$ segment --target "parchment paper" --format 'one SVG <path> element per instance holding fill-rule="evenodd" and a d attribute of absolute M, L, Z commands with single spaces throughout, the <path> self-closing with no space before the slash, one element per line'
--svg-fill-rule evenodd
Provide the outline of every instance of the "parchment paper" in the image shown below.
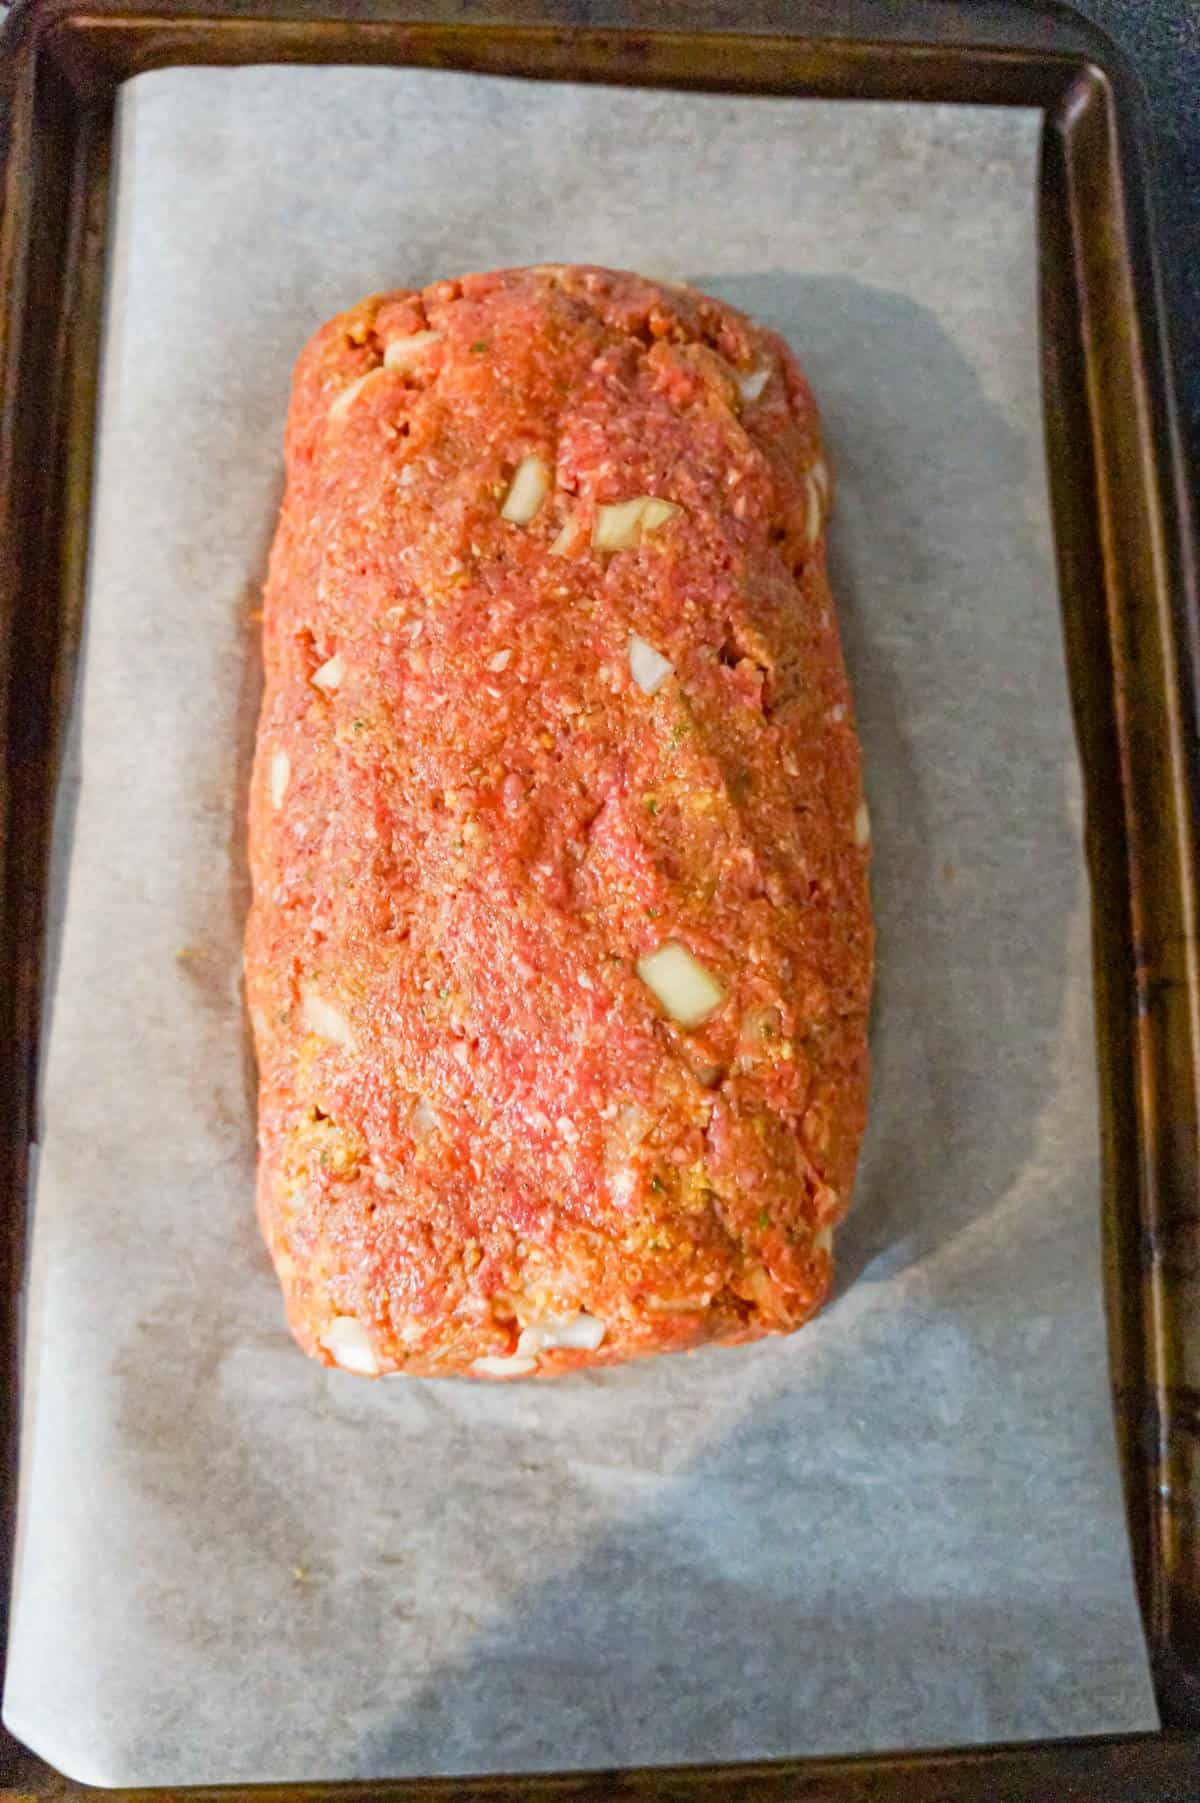
<path fill-rule="evenodd" d="M 1050 548 L 1037 382 L 1033 195 L 1038 117 L 1028 113 L 571 90 L 431 73 L 274 69 L 153 73 L 123 91 L 85 662 L 56 844 L 63 907 L 54 933 L 28 1327 L 20 1540 L 6 1723 L 76 1777 L 129 1784 L 455 1772 L 739 1758 L 1149 1728 L 1156 1723 L 1130 1575 L 1110 1417 L 1098 1242 L 1098 1155 L 1080 811 Z M 364 291 L 477 267 L 554 258 L 603 261 L 697 281 L 785 331 L 823 402 L 840 488 L 831 560 L 862 723 L 875 832 L 879 954 L 874 1111 L 835 1304 L 797 1338 L 533 1387 L 357 1380 L 310 1365 L 291 1345 L 252 1215 L 252 1073 L 239 997 L 245 781 L 258 676 L 252 613 L 279 494 L 280 442 L 292 358 L 313 326 Z"/>

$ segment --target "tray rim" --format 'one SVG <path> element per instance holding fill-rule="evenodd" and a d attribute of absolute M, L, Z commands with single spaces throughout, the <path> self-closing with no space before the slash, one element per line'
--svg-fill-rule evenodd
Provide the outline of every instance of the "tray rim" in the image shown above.
<path fill-rule="evenodd" d="M 1133 1543 L 1161 1710 L 1170 1727 L 1156 1734 L 814 1761 L 583 1775 L 254 1787 L 263 1798 L 711 1794 L 857 1796 L 884 1780 L 891 1795 L 977 1795 L 1096 1794 L 1173 1794 L 1200 1765 L 1200 1263 L 1195 1141 L 1200 999 L 1196 931 L 1200 629 L 1190 479 L 1178 424 L 1153 224 L 1143 98 L 1135 72 L 1102 32 L 1065 8 L 983 0 L 967 15 L 931 0 L 812 0 L 782 8 L 768 0 L 457 0 L 366 0 L 200 0 L 18 0 L 0 38 L 0 841 L 5 880 L 0 956 L 0 1073 L 19 1117 L 0 1145 L 0 1191 L 9 1257 L 1 1355 L 6 1373 L 4 1579 L 11 1550 L 15 1473 L 15 1304 L 20 1282 L 26 1122 L 34 1091 L 38 905 L 25 899 L 39 875 L 34 795 L 50 780 L 37 766 L 36 710 L 7 664 L 17 629 L 39 600 L 51 608 L 42 702 L 61 703 L 63 603 L 81 592 L 87 528 L 66 504 L 88 490 L 96 357 L 68 329 L 96 322 L 112 93 L 129 74 L 179 60 L 414 62 L 525 75 L 791 93 L 1041 106 L 1046 169 L 1061 183 L 1070 218 L 1043 264 L 1043 344 L 1048 382 L 1072 391 L 1063 419 L 1046 423 L 1051 464 L 1092 495 L 1094 516 L 1064 528 L 1055 494 L 1060 579 L 1075 592 L 1097 583 L 1105 601 L 1111 718 L 1076 718 L 1082 745 L 1114 739 L 1119 807 L 1089 827 L 1089 865 L 1100 894 L 1095 952 L 1116 922 L 1125 928 L 1130 968 L 1096 971 L 1101 1053 L 1129 1061 L 1122 1106 L 1105 1109 L 1105 1216 L 1111 1363 Z M 5 1735 L 0 1760 L 41 1792 L 64 1783 Z M 1168 821 L 1138 812 L 1148 770 L 1160 786 Z M 58 165 L 42 134 L 51 120 L 70 142 Z M 196 1787 L 118 1795 L 210 1797 L 218 1792 Z M 1095 328 L 1115 310 L 1123 325 L 1114 346 Z M 1054 306 L 1070 288 L 1079 335 Z M 1081 641 L 1095 621 L 1081 613 L 1065 627 Z M 53 228 L 30 202 L 61 201 Z"/>

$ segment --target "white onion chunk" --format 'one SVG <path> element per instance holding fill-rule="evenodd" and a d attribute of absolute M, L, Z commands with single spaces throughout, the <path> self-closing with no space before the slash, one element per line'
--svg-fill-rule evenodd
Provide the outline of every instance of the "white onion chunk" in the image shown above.
<path fill-rule="evenodd" d="M 281 749 L 275 752 L 271 761 L 269 776 L 270 795 L 273 809 L 278 810 L 282 805 L 290 779 L 291 771 L 290 759 L 287 752 Z"/>
<path fill-rule="evenodd" d="M 348 384 L 336 397 L 329 407 L 327 418 L 331 422 L 340 420 L 347 414 L 352 405 L 376 371 L 372 368 Z"/>
<path fill-rule="evenodd" d="M 473 1361 L 471 1369 L 475 1374 L 486 1377 L 509 1378 L 517 1378 L 527 1376 L 536 1371 L 538 1362 L 535 1356 L 517 1356 L 507 1357 L 495 1355 L 486 1355 L 477 1358 Z"/>
<path fill-rule="evenodd" d="M 813 475 L 809 474 L 806 479 L 807 493 L 806 534 L 809 543 L 815 545 L 821 533 L 823 516 L 823 508 L 821 491 Z"/>
<path fill-rule="evenodd" d="M 629 643 L 629 662 L 631 674 L 640 691 L 652 697 L 674 671 L 671 662 L 636 633 L 631 633 Z"/>
<path fill-rule="evenodd" d="M 303 1022 L 309 1031 L 331 1043 L 339 1045 L 348 1050 L 356 1050 L 356 1041 L 349 1021 L 335 1006 L 322 997 L 312 984 L 304 984 L 301 993 L 301 1008 Z"/>
<path fill-rule="evenodd" d="M 602 505 L 597 508 L 591 543 L 595 549 L 608 552 L 633 548 L 639 543 L 644 532 L 656 529 L 681 510 L 677 504 L 655 496 L 643 495 L 622 502 Z"/>
<path fill-rule="evenodd" d="M 580 545 L 583 528 L 578 516 L 573 514 L 568 516 L 548 549 L 550 555 L 558 557 L 571 557 Z"/>
<path fill-rule="evenodd" d="M 657 950 L 638 959 L 636 967 L 638 976 L 652 992 L 670 1017 L 685 1028 L 697 1027 L 720 1006 L 725 998 L 725 989 L 679 940 L 666 940 Z"/>
<path fill-rule="evenodd" d="M 319 1344 L 330 1353 L 339 1367 L 359 1375 L 374 1376 L 379 1375 L 379 1366 L 369 1334 L 361 1322 L 355 1316 L 337 1316 L 319 1337 Z"/>
<path fill-rule="evenodd" d="M 339 651 L 325 661 L 314 673 L 311 679 L 313 685 L 325 692 L 330 692 L 339 687 L 345 676 L 345 663 L 342 655 Z"/>
<path fill-rule="evenodd" d="M 385 348 L 383 363 L 388 369 L 407 369 L 416 363 L 432 345 L 440 339 L 441 334 L 435 330 L 426 330 L 391 340 Z"/>
<path fill-rule="evenodd" d="M 595 1351 L 604 1341 L 606 1330 L 605 1323 L 583 1310 L 570 1317 L 545 1316 L 527 1326 L 521 1333 L 517 1347 L 517 1357 L 535 1357 L 543 1351 L 557 1349 Z"/>
<path fill-rule="evenodd" d="M 501 509 L 501 518 L 515 524 L 526 525 L 535 517 L 551 487 L 552 478 L 550 468 L 539 455 L 525 456 L 517 466 Z"/>
<path fill-rule="evenodd" d="M 746 372 L 735 371 L 735 379 L 743 400 L 749 403 L 759 400 L 771 373 L 769 365 Z"/>

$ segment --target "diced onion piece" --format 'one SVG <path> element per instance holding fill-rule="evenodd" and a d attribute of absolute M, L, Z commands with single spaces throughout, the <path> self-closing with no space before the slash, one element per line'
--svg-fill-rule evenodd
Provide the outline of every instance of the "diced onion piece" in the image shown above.
<path fill-rule="evenodd" d="M 605 1323 L 585 1311 L 581 1311 L 570 1317 L 547 1316 L 529 1324 L 521 1333 L 517 1347 L 517 1357 L 535 1357 L 542 1351 L 557 1349 L 594 1351 L 602 1344 L 606 1333 Z"/>
<path fill-rule="evenodd" d="M 330 1042 L 349 1050 L 356 1049 L 356 1042 L 350 1023 L 338 1009 L 320 995 L 313 985 L 305 984 L 302 988 L 302 1019 L 309 1031 Z"/>
<path fill-rule="evenodd" d="M 527 1376 L 536 1371 L 538 1362 L 536 1357 L 486 1355 L 475 1359 L 471 1367 L 473 1372 L 483 1377 L 516 1378 Z"/>
<path fill-rule="evenodd" d="M 386 368 L 393 369 L 404 369 L 412 366 L 442 336 L 437 330 L 426 330 L 391 340 L 386 347 L 383 360 Z"/>
<path fill-rule="evenodd" d="M 745 1299 L 754 1301 L 767 1316 L 775 1316 L 778 1312 L 779 1299 L 776 1288 L 768 1274 L 760 1263 L 748 1263 L 737 1286 L 738 1291 Z"/>
<path fill-rule="evenodd" d="M 674 670 L 671 662 L 636 633 L 630 633 L 629 656 L 630 671 L 634 681 L 645 694 L 653 696 Z"/>
<path fill-rule="evenodd" d="M 340 1368 L 362 1375 L 373 1376 L 379 1375 L 379 1366 L 369 1334 L 361 1322 L 355 1316 L 337 1316 L 319 1337 L 319 1344 L 329 1352 Z"/>
<path fill-rule="evenodd" d="M 343 655 L 339 651 L 323 663 L 314 673 L 311 679 L 313 685 L 327 692 L 336 689 L 344 679 L 345 665 Z"/>
<path fill-rule="evenodd" d="M 706 1020 L 725 1000 L 725 989 L 682 943 L 669 939 L 655 951 L 638 959 L 636 967 L 638 976 L 652 991 L 670 1017 L 684 1027 L 694 1027 Z"/>
<path fill-rule="evenodd" d="M 769 365 L 746 372 L 735 371 L 735 379 L 742 398 L 745 402 L 753 403 L 761 396 L 771 373 Z"/>
<path fill-rule="evenodd" d="M 813 1236 L 812 1247 L 815 1252 L 822 1252 L 831 1255 L 833 1242 L 833 1228 L 828 1224 L 819 1228 Z"/>
<path fill-rule="evenodd" d="M 355 400 L 376 371 L 371 369 L 347 385 L 330 405 L 327 416 L 329 421 L 339 420 L 347 413 Z"/>
<path fill-rule="evenodd" d="M 648 497 L 645 502 L 641 516 L 640 525 L 643 533 L 655 530 L 676 514 L 682 511 L 678 504 L 659 497 Z"/>
<path fill-rule="evenodd" d="M 549 547 L 549 554 L 558 557 L 571 556 L 577 547 L 582 531 L 581 523 L 577 515 L 569 515 Z"/>
<path fill-rule="evenodd" d="M 512 657 L 512 649 L 506 648 L 496 653 L 488 660 L 487 667 L 491 673 L 500 673 L 506 669 Z"/>
<path fill-rule="evenodd" d="M 597 550 L 608 551 L 632 548 L 637 545 L 644 532 L 655 530 L 681 510 L 678 504 L 659 497 L 644 495 L 623 502 L 598 506 L 592 534 L 592 544 Z"/>
<path fill-rule="evenodd" d="M 420 1140 L 427 1138 L 438 1128 L 440 1121 L 438 1114 L 427 1098 L 423 1097 L 418 1100 L 409 1117 L 409 1127 L 415 1139 Z"/>
<path fill-rule="evenodd" d="M 290 759 L 287 752 L 283 750 L 277 750 L 272 757 L 269 775 L 270 796 L 273 808 L 277 810 L 281 807 L 287 790 L 291 772 Z"/>
<path fill-rule="evenodd" d="M 606 1337 L 606 1323 L 586 1311 L 581 1311 L 574 1316 L 557 1324 L 554 1331 L 553 1346 L 565 1349 L 593 1351 L 598 1349 Z"/>
<path fill-rule="evenodd" d="M 828 501 L 830 488 L 830 481 L 828 467 L 824 459 L 819 457 L 813 463 L 809 472 L 810 480 L 815 483 L 820 492 L 823 503 Z"/>
<path fill-rule="evenodd" d="M 592 546 L 604 552 L 632 548 L 639 542 L 643 514 L 650 497 L 641 496 L 622 502 L 598 506 L 592 534 Z"/>
<path fill-rule="evenodd" d="M 806 479 L 808 497 L 806 523 L 806 534 L 810 544 L 815 544 L 821 532 L 823 511 L 821 492 L 811 473 Z"/>
<path fill-rule="evenodd" d="M 501 508 L 501 517 L 510 522 L 523 525 L 529 523 L 537 513 L 551 487 L 552 477 L 550 468 L 540 456 L 534 454 L 524 457 L 518 465 Z"/>
<path fill-rule="evenodd" d="M 700 1312 L 709 1306 L 709 1298 L 663 1297 L 650 1295 L 643 1298 L 643 1305 L 647 1312 L 660 1313 Z"/>
<path fill-rule="evenodd" d="M 854 836 L 856 845 L 861 849 L 866 847 L 871 842 L 871 822 L 867 805 L 865 800 L 858 805 L 854 820 Z"/>

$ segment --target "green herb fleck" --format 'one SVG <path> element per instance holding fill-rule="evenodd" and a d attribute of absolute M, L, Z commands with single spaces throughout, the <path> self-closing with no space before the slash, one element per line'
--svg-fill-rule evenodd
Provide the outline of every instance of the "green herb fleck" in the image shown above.
<path fill-rule="evenodd" d="M 651 1177 L 649 1186 L 652 1191 L 656 1193 L 662 1193 L 664 1189 L 662 1181 L 658 1174 L 654 1173 Z"/>
<path fill-rule="evenodd" d="M 645 805 L 648 812 L 651 816 L 656 816 L 659 810 L 659 805 L 657 799 L 651 796 L 646 798 Z"/>
<path fill-rule="evenodd" d="M 486 352 L 489 348 L 489 343 L 485 340 L 478 340 L 471 344 L 470 349 L 471 353 L 480 354 Z"/>
<path fill-rule="evenodd" d="M 771 1219 L 768 1211 L 763 1210 L 759 1212 L 758 1221 L 759 1230 L 765 1230 L 769 1228 L 771 1223 Z"/>
<path fill-rule="evenodd" d="M 366 720 L 359 718 L 352 721 L 352 731 L 356 734 L 360 733 L 366 729 Z"/>
<path fill-rule="evenodd" d="M 653 919 L 657 919 L 661 911 L 655 908 L 646 905 L 645 912 L 648 918 Z"/>
<path fill-rule="evenodd" d="M 448 985 L 441 987 L 438 992 L 439 999 L 444 1000 L 448 999 L 450 993 L 450 989 Z"/>

